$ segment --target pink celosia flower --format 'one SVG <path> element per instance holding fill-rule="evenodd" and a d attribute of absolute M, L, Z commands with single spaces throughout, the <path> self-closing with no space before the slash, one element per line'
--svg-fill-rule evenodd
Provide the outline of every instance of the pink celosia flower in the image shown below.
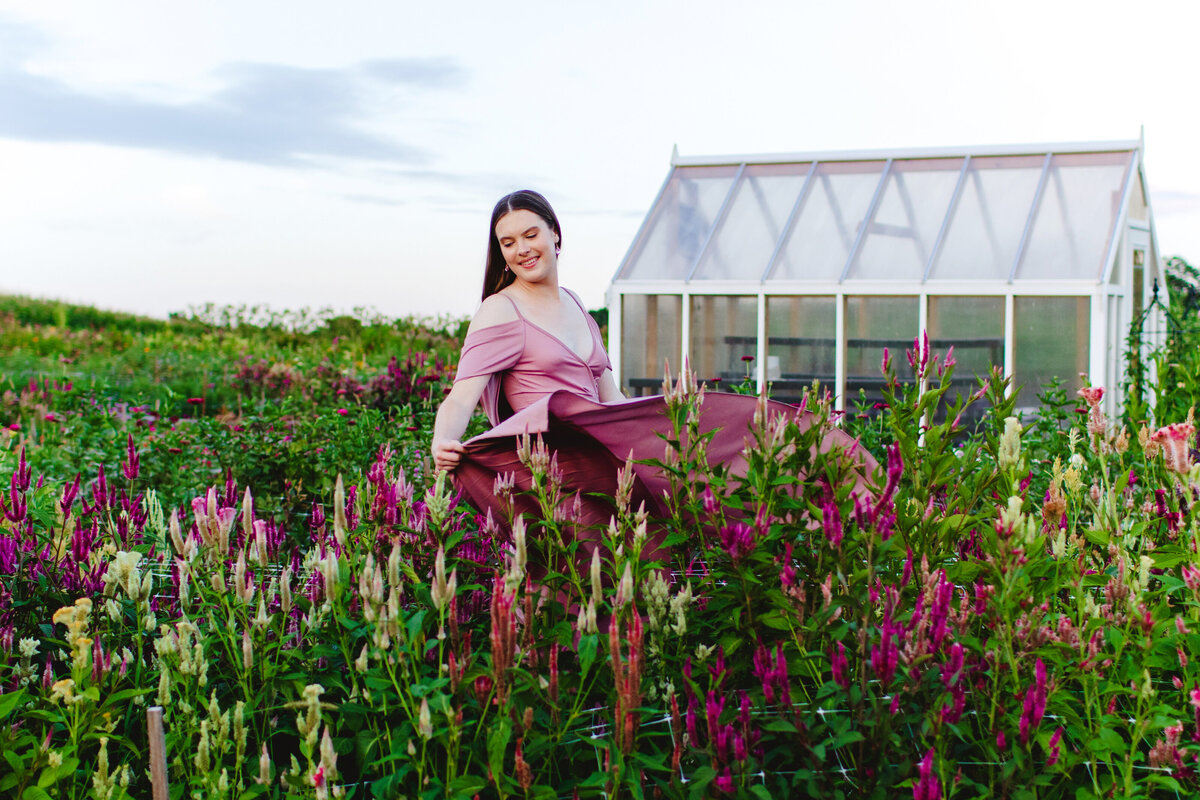
<path fill-rule="evenodd" d="M 1151 434 L 1150 439 L 1161 448 L 1167 470 L 1181 474 L 1187 474 L 1191 467 L 1188 443 L 1195 430 L 1193 423 L 1184 422 L 1166 426 Z"/>
<path fill-rule="evenodd" d="M 1096 407 L 1101 401 L 1104 394 L 1104 387 L 1092 386 L 1094 387 L 1083 387 L 1078 391 L 1078 395 L 1086 401 L 1090 407 Z"/>
<path fill-rule="evenodd" d="M 340 415 L 345 416 L 349 413 L 347 408 L 339 408 L 334 412 Z"/>

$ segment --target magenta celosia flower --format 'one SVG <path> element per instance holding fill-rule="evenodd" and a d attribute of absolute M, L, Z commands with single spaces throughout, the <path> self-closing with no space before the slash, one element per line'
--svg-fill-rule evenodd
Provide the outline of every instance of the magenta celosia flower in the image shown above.
<path fill-rule="evenodd" d="M 963 668 L 964 660 L 964 649 L 960 643 L 954 641 L 949 650 L 949 659 L 940 666 L 940 673 L 943 684 L 947 689 L 957 684 Z"/>
<path fill-rule="evenodd" d="M 725 704 L 725 697 L 717 695 L 715 691 L 709 691 L 706 698 L 705 707 L 707 730 L 710 742 L 717 742 L 717 738 L 719 733 L 719 717 L 723 713 Z"/>
<path fill-rule="evenodd" d="M 1019 722 L 1019 733 L 1022 746 L 1027 745 L 1031 732 L 1037 728 L 1043 718 L 1046 702 L 1046 671 L 1042 659 L 1038 658 L 1035 665 L 1035 682 L 1026 691 L 1021 718 Z"/>
<path fill-rule="evenodd" d="M 1048 766 L 1053 766 L 1057 761 L 1060 755 L 1060 741 L 1063 733 L 1063 729 L 1060 725 L 1052 735 L 1049 741 L 1047 763 Z"/>
<path fill-rule="evenodd" d="M 785 549 L 780 570 L 780 579 L 781 585 L 785 590 L 796 585 L 797 581 L 797 572 L 792 563 L 792 553 L 793 545 L 789 542 L 785 544 Z"/>
<path fill-rule="evenodd" d="M 740 521 L 720 528 L 720 537 L 722 546 L 734 562 L 741 562 L 756 547 L 756 540 L 754 529 Z"/>
<path fill-rule="evenodd" d="M 11 484 L 12 489 L 16 492 L 24 492 L 28 490 L 31 478 L 31 471 L 27 463 L 25 448 L 22 447 L 19 454 L 19 458 L 17 468 L 12 475 Z"/>
<path fill-rule="evenodd" d="M 918 767 L 918 779 L 913 786 L 913 794 L 914 800 L 939 800 L 941 793 L 940 783 L 933 771 L 934 751 L 931 747 L 928 751 Z"/>
<path fill-rule="evenodd" d="M 122 473 L 130 481 L 134 480 L 138 477 L 140 464 L 138 454 L 131 434 L 128 434 L 127 445 L 126 458 L 122 463 Z"/>
<path fill-rule="evenodd" d="M 735 790 L 734 783 L 730 767 L 726 766 L 724 770 L 716 779 L 715 783 L 717 790 L 731 795 Z"/>
<path fill-rule="evenodd" d="M 899 663 L 899 647 L 896 637 L 898 630 L 892 621 L 889 614 L 885 613 L 879 644 L 872 645 L 870 658 L 873 671 L 886 688 L 891 683 Z"/>
<path fill-rule="evenodd" d="M 955 724 L 960 720 L 965 709 L 966 695 L 966 689 L 960 684 L 954 686 L 951 690 L 951 701 L 949 705 L 943 707 L 941 711 L 941 719 L 944 724 Z"/>
<path fill-rule="evenodd" d="M 839 641 L 836 647 L 831 654 L 831 666 L 832 678 L 835 683 L 843 689 L 848 689 L 850 685 L 850 680 L 848 676 L 848 661 L 845 654 L 845 648 L 843 643 Z"/>
<path fill-rule="evenodd" d="M 339 408 L 334 412 L 340 415 L 345 416 L 349 413 L 347 408 Z"/>
<path fill-rule="evenodd" d="M 824 531 L 829 544 L 835 549 L 839 548 L 843 538 L 843 528 L 839 510 L 835 502 L 831 500 L 822 508 L 822 518 Z"/>

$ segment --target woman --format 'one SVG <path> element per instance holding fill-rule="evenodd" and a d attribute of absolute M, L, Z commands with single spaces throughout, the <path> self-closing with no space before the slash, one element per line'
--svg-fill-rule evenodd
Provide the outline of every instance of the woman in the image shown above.
<path fill-rule="evenodd" d="M 432 448 L 437 469 L 454 470 L 467 450 L 459 439 L 481 397 L 491 424 L 495 425 L 557 389 L 565 389 L 598 402 L 611 403 L 624 400 L 615 383 L 597 326 L 574 294 L 558 286 L 558 259 L 562 237 L 559 222 L 548 202 L 537 192 L 522 190 L 502 198 L 493 210 L 483 291 L 483 301 L 469 328 L 454 386 L 439 409 L 435 424 Z"/>
<path fill-rule="evenodd" d="M 627 400 L 617 388 L 598 328 L 575 295 L 559 286 L 558 259 L 563 237 L 557 217 L 543 196 L 524 189 L 500 199 L 492 213 L 482 304 L 469 327 L 454 385 L 437 413 L 431 449 L 437 469 L 454 471 L 455 482 L 481 512 L 491 512 L 497 525 L 506 523 L 505 507 L 495 488 L 512 483 L 514 511 L 535 514 L 538 506 L 521 491 L 531 488 L 531 473 L 518 456 L 518 436 L 540 434 L 556 458 L 580 549 L 575 558 L 590 560 L 591 548 L 612 514 L 611 504 L 594 496 L 614 497 L 617 492 L 617 473 L 629 456 L 636 461 L 662 459 L 669 425 L 661 396 Z M 700 432 L 713 434 L 707 445 L 708 462 L 725 464 L 733 474 L 744 474 L 744 450 L 756 399 L 733 394 L 707 393 L 700 420 Z M 632 509 L 643 503 L 652 516 L 663 512 L 662 493 L 668 483 L 654 467 L 638 464 L 630 491 Z M 465 444 L 460 439 L 480 399 L 493 429 Z M 826 437 L 823 450 L 835 443 L 853 451 L 856 443 L 837 430 Z M 864 475 L 870 475 L 875 463 L 864 451 L 859 454 Z M 771 403 L 782 413 L 795 413 L 795 408 Z"/>

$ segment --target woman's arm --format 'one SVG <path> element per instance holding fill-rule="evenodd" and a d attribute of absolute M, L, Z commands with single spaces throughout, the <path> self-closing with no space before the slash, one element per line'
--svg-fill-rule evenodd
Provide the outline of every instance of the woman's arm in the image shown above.
<path fill-rule="evenodd" d="M 616 384 L 615 379 L 611 370 L 606 369 L 601 376 L 598 382 L 598 388 L 600 399 L 602 403 L 616 403 L 625 401 L 627 398 L 620 390 Z"/>
<path fill-rule="evenodd" d="M 437 470 L 453 470 L 460 461 L 464 448 L 460 440 L 491 376 L 481 375 L 456 381 L 439 408 L 435 420 L 431 449 Z M 518 318 L 511 302 L 495 294 L 484 301 L 476 313 L 468 329 L 468 335 Z"/>
<path fill-rule="evenodd" d="M 452 470 L 459 464 L 464 447 L 460 440 L 491 376 L 485 375 L 465 379 L 457 382 L 443 401 L 436 415 L 433 434 L 432 451 L 436 468 L 440 470 Z"/>

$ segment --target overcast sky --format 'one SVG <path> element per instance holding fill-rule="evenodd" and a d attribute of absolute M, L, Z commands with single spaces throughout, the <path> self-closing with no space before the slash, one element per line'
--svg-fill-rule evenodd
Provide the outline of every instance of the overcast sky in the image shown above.
<path fill-rule="evenodd" d="M 490 208 L 504 192 L 534 187 L 552 199 L 564 226 L 562 281 L 596 308 L 668 170 L 672 145 L 687 155 L 1136 139 L 1145 125 L 1147 172 L 1162 250 L 1200 263 L 1200 108 L 1196 101 L 1200 2 L 1161 2 L 807 2 L 577 3 L 214 1 L 199 3 L 0 0 L 0 290 L 161 315 L 205 302 L 376 309 L 388 314 L 469 314 L 477 304 Z"/>

